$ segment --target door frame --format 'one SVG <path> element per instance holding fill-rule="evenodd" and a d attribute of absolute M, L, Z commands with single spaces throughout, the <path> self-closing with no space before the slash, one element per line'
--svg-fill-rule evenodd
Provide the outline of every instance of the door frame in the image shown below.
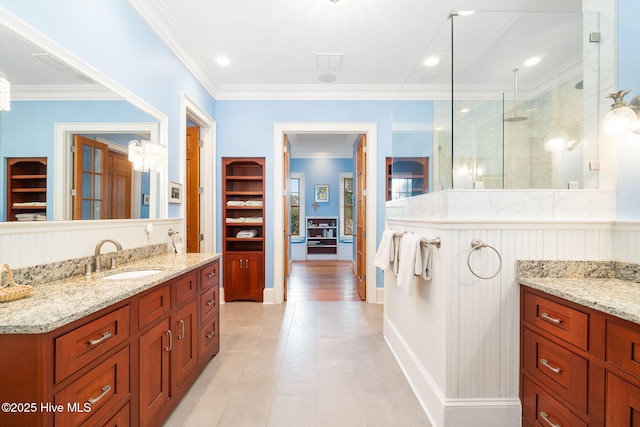
<path fill-rule="evenodd" d="M 186 182 L 186 140 L 187 118 L 200 127 L 200 139 L 204 142 L 200 152 L 200 184 L 205 189 L 200 199 L 200 232 L 204 238 L 200 243 L 200 252 L 216 253 L 216 241 L 215 230 L 217 220 L 215 198 L 217 164 L 216 155 L 216 121 L 203 109 L 185 93 L 181 93 L 179 109 L 179 150 L 180 154 L 179 171 L 180 182 Z M 180 215 L 182 219 L 180 232 L 182 236 L 186 236 L 186 221 L 185 217 L 186 203 L 181 203 L 180 208 Z"/>
<path fill-rule="evenodd" d="M 275 122 L 273 128 L 273 170 L 277 172 L 273 173 L 274 185 L 274 258 L 284 253 L 284 208 L 281 202 L 282 190 L 277 189 L 284 189 L 283 162 L 282 141 L 286 133 L 332 133 L 365 134 L 367 139 L 366 165 L 367 169 L 366 186 L 367 192 L 366 209 L 367 213 L 366 224 L 366 229 L 370 233 L 366 242 L 367 257 L 366 262 L 366 301 L 370 303 L 377 303 L 382 302 L 383 298 L 378 298 L 376 274 L 376 270 L 373 264 L 373 255 L 376 251 L 377 233 L 377 193 L 376 189 L 377 175 L 377 122 L 320 122 L 316 123 L 294 122 Z M 284 268 L 282 262 L 274 262 L 274 287 L 265 289 L 265 296 L 264 301 L 270 301 L 281 304 L 284 300 Z M 267 295 L 268 291 L 273 291 L 274 295 Z"/>

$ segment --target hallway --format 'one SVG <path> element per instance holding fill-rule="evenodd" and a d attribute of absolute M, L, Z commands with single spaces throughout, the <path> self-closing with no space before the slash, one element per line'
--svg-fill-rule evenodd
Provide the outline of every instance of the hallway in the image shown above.
<path fill-rule="evenodd" d="M 292 269 L 289 276 L 287 297 L 287 301 L 362 301 L 357 293 L 356 282 L 356 277 L 352 269 L 352 262 L 348 261 L 294 261 Z"/>
<path fill-rule="evenodd" d="M 383 306 L 352 301 L 336 302 L 322 302 L 297 300 L 278 305 L 234 302 L 221 305 L 221 351 L 210 363 L 166 423 L 166 427 L 191 426 L 248 427 L 381 426 L 431 426 L 382 336 Z"/>

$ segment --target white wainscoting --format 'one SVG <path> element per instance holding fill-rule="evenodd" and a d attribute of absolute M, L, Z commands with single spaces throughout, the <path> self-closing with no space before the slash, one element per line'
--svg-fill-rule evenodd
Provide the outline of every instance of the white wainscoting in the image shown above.
<path fill-rule="evenodd" d="M 635 238 L 624 244 L 614 245 L 614 227 L 611 221 L 600 221 L 575 223 L 554 221 L 540 222 L 500 223 L 387 219 L 387 228 L 415 233 L 428 238 L 441 237 L 441 249 L 434 249 L 432 280 L 427 282 L 416 279 L 413 295 L 409 296 L 404 288 L 397 288 L 394 274 L 385 274 L 385 301 L 384 332 L 386 340 L 399 361 L 419 400 L 435 427 L 498 426 L 511 427 L 520 425 L 521 411 L 519 399 L 519 289 L 516 279 L 516 261 L 524 259 L 571 260 L 612 260 L 614 247 L 621 251 L 630 246 L 640 247 L 640 227 L 635 233 Z M 479 238 L 496 249 L 502 257 L 501 271 L 495 278 L 485 280 L 475 277 L 468 268 L 467 261 L 473 238 Z M 485 248 L 474 252 L 470 260 L 472 266 L 480 276 L 491 276 L 501 265 L 493 250 Z"/>
<path fill-rule="evenodd" d="M 150 245 L 171 242 L 167 232 L 171 228 L 180 232 L 184 242 L 183 222 L 181 219 L 159 220 L 138 219 L 134 220 L 67 221 L 55 221 L 24 223 L 10 222 L 0 223 L 0 263 L 8 263 L 12 269 L 49 263 L 93 255 L 97 243 L 104 239 L 114 239 L 121 243 L 123 249 L 128 249 Z M 146 227 L 150 222 L 153 226 L 153 232 L 150 237 L 146 231 Z M 113 249 L 105 247 L 105 251 Z"/>

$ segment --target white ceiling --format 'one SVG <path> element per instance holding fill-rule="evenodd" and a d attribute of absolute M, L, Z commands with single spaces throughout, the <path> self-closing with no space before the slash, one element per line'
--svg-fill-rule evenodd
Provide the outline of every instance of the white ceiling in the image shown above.
<path fill-rule="evenodd" d="M 446 82 L 449 73 L 444 62 L 438 72 L 420 65 L 433 43 L 438 43 L 437 35 L 447 22 L 451 10 L 502 11 L 581 11 L 582 0 L 341 0 L 334 4 L 328 0 L 128 0 L 142 16 L 189 67 L 217 99 L 262 98 L 305 98 L 387 99 L 395 97 L 403 84 L 409 83 L 415 87 Z M 470 35 L 463 51 L 470 61 L 464 66 L 472 66 L 487 47 L 475 48 L 472 44 L 491 43 L 506 35 L 521 48 L 514 52 L 525 55 L 534 38 L 550 47 L 561 44 L 556 35 L 544 33 L 544 22 L 535 37 L 521 37 L 525 26 L 513 22 L 518 18 L 513 15 L 481 22 L 459 31 Z M 497 83 L 506 84 L 511 78 L 511 70 L 522 61 L 519 57 L 502 55 L 492 59 L 493 70 L 504 70 L 505 77 Z M 342 54 L 341 69 L 318 68 L 317 54 Z M 232 64 L 220 67 L 215 61 L 219 55 L 227 56 Z M 335 75 L 335 82 L 325 83 L 319 78 L 327 74 Z M 549 57 L 548 65 L 557 59 Z"/>
<path fill-rule="evenodd" d="M 429 54 L 449 52 L 448 17 L 452 10 L 503 11 L 580 11 L 582 0 L 341 0 L 336 4 L 323 0 L 129 0 L 129 2 L 186 65 L 216 99 L 436 99 L 451 95 L 445 88 L 450 80 L 450 60 L 444 55 L 438 67 L 428 68 L 421 63 Z M 519 73 L 522 97 L 554 81 L 549 74 L 562 70 L 570 74 L 575 67 L 576 54 L 563 37 L 558 37 L 550 21 L 575 29 L 580 23 L 575 20 L 562 21 L 562 14 L 551 19 L 537 15 L 475 13 L 470 21 L 457 21 L 457 42 L 465 54 L 456 56 L 456 83 L 473 88 L 480 83 L 506 93 L 512 89 L 513 69 L 531 54 L 543 54 L 542 66 Z M 109 99 L 108 93 L 63 64 L 42 61 L 33 55 L 45 52 L 0 27 L 0 69 L 10 76 L 14 98 L 48 99 L 46 93 L 62 86 L 66 92 L 95 92 L 92 96 Z M 350 157 L 356 135 L 326 134 L 289 135 L 295 157 L 327 156 Z M 318 54 L 339 54 L 340 68 L 334 69 L 319 64 Z M 217 65 L 216 57 L 226 55 L 232 63 L 225 67 Z M 324 75 L 335 75 L 335 82 L 324 82 Z"/>

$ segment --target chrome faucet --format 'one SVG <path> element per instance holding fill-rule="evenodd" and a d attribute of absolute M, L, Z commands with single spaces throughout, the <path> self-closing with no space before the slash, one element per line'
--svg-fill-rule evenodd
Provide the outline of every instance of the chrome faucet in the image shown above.
<path fill-rule="evenodd" d="M 101 272 L 100 265 L 100 252 L 104 244 L 109 242 L 115 245 L 116 249 L 120 251 L 123 249 L 120 243 L 114 240 L 110 239 L 106 239 L 101 241 L 96 245 L 94 257 L 95 263 L 95 272 Z M 110 269 L 115 269 L 116 267 L 115 257 L 112 257 L 110 265 Z"/>

